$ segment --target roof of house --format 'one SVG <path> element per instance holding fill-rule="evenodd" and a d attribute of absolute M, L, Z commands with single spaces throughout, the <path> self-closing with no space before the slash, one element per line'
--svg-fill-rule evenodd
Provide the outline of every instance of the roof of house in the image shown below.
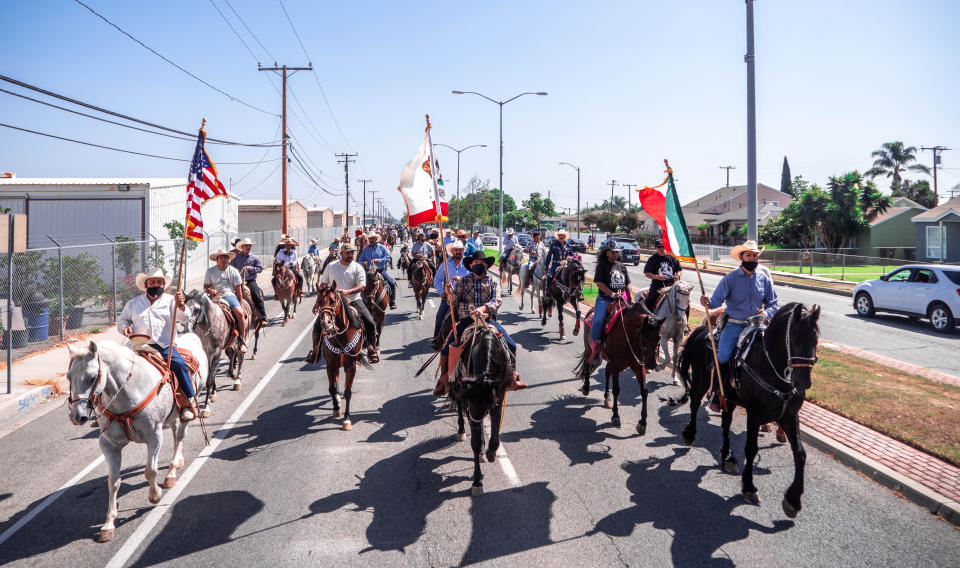
<path fill-rule="evenodd" d="M 915 207 L 920 208 L 926 210 L 927 208 L 912 200 L 906 197 L 901 196 L 899 197 L 892 197 L 892 205 L 895 207 Z"/>
<path fill-rule="evenodd" d="M 882 223 L 890 220 L 908 212 L 920 213 L 924 211 L 923 206 L 916 205 L 918 206 L 902 206 L 890 207 L 883 213 L 877 216 L 874 220 L 870 222 L 870 226 L 873 227 Z M 912 202 L 911 200 L 907 199 L 906 201 Z"/>
<path fill-rule="evenodd" d="M 114 185 L 146 185 L 154 187 L 186 186 L 186 178 L 100 178 L 32 178 L 17 177 L 13 178 L 0 178 L 0 186 L 39 185 L 91 186 Z"/>
<path fill-rule="evenodd" d="M 952 214 L 960 217 L 960 196 L 950 200 L 943 204 L 917 215 L 910 220 L 913 222 L 927 222 L 938 221 L 943 218 Z"/>
<path fill-rule="evenodd" d="M 716 206 L 719 204 L 739 196 L 747 191 L 747 185 L 739 185 L 719 188 L 685 204 L 681 207 L 685 210 L 689 209 L 701 212 Z M 757 187 L 782 195 L 785 201 L 789 201 L 793 197 L 765 184 L 758 183 Z"/>

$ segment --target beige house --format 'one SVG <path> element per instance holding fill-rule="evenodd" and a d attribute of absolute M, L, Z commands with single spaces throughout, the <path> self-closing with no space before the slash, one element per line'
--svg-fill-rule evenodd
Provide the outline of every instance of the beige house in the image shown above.
<path fill-rule="evenodd" d="M 330 227 L 334 227 L 334 213 L 332 209 L 327 207 L 315 207 L 307 209 L 307 225 L 310 229 Z"/>
<path fill-rule="evenodd" d="M 708 228 L 705 236 L 721 237 L 731 230 L 736 230 L 746 223 L 747 209 L 747 185 L 721 187 L 681 207 L 690 235 L 702 234 L 697 227 L 706 224 Z M 762 225 L 778 216 L 792 199 L 790 195 L 758 182 L 757 187 L 757 200 L 758 224 Z"/>
<path fill-rule="evenodd" d="M 282 221 L 281 216 L 282 205 L 280 200 L 241 200 L 238 207 L 238 218 L 239 232 L 244 233 L 248 232 L 280 230 Z M 292 201 L 287 203 L 287 222 L 288 232 L 292 233 L 297 230 L 305 231 L 308 227 L 308 209 L 298 201 Z"/>

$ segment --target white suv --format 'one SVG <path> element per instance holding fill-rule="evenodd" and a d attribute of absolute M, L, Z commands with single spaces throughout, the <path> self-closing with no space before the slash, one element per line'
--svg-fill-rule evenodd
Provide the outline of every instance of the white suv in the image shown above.
<path fill-rule="evenodd" d="M 863 317 L 871 317 L 879 311 L 905 315 L 916 318 L 929 318 L 931 325 L 935 331 L 946 333 L 953 331 L 955 324 L 955 314 L 960 314 L 960 267 L 941 265 L 907 265 L 896 269 L 878 279 L 865 281 L 859 284 L 854 291 L 854 306 L 858 314 Z"/>

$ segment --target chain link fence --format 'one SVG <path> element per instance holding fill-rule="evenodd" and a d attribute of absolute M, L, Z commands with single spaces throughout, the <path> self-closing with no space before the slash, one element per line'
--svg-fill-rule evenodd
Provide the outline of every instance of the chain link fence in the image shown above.
<path fill-rule="evenodd" d="M 103 330 L 115 323 L 126 301 L 142 293 L 135 285 L 136 274 L 156 265 L 175 280 L 183 243 L 182 239 L 135 240 L 121 236 L 83 244 L 62 245 L 50 238 L 60 246 L 30 249 L 11 255 L 0 253 L 0 349 L 12 351 L 12 359 L 16 360 L 34 352 L 50 348 L 69 337 Z M 230 250 L 235 238 L 248 238 L 254 243 L 252 252 L 261 257 L 265 267 L 269 267 L 281 235 L 281 231 L 261 231 L 238 234 L 219 232 L 206 234 L 204 242 L 187 241 L 183 276 L 186 289 L 200 288 L 205 271 L 213 263 L 208 256 L 220 249 Z M 301 245 L 296 249 L 305 255 L 311 239 L 315 238 L 320 249 L 329 245 L 335 237 L 342 235 L 341 226 L 311 229 L 291 229 L 289 234 Z M 10 312 L 12 324 L 8 326 L 7 305 L 14 306 Z"/>

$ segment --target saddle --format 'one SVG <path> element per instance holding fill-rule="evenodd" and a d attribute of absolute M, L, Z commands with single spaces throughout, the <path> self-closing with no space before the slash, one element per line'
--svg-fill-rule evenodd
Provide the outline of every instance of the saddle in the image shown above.
<path fill-rule="evenodd" d="M 227 304 L 225 300 L 221 299 L 216 302 L 216 304 L 221 310 L 228 323 L 231 327 L 231 332 L 224 346 L 225 349 L 231 346 L 235 338 L 239 338 L 239 326 L 235 316 L 232 311 L 232 308 Z"/>
<path fill-rule="evenodd" d="M 614 324 L 620 316 L 623 310 L 627 309 L 627 303 L 621 300 L 617 300 L 609 305 L 603 327 L 604 330 L 603 335 L 604 337 L 609 334 L 612 329 Z M 592 315 L 595 308 L 591 308 L 584 317 L 584 325 L 589 328 L 592 328 L 593 322 Z"/>

